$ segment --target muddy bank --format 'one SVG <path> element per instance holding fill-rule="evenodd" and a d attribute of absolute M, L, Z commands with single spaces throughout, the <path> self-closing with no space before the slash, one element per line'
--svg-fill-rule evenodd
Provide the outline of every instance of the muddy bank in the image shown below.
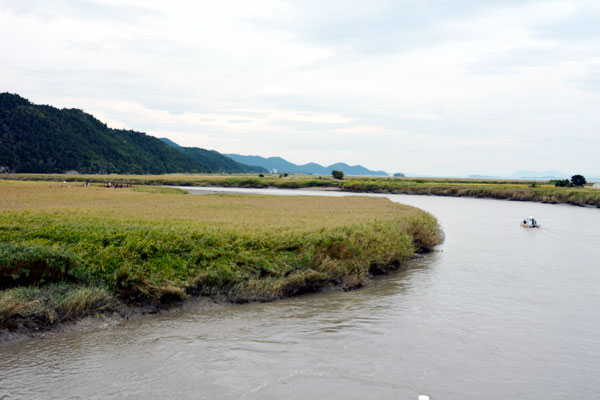
<path fill-rule="evenodd" d="M 114 309 L 101 311 L 97 313 L 78 318 L 70 318 L 52 322 L 39 316 L 18 316 L 11 321 L 11 327 L 0 331 L 0 344 L 30 339 L 43 339 L 51 335 L 70 332 L 88 332 L 115 326 L 130 319 L 147 315 L 176 313 L 182 311 L 191 311 L 199 313 L 233 304 L 223 296 L 200 296 L 198 297 L 191 297 L 181 302 L 165 306 L 158 306 L 149 304 L 141 306 L 127 305 L 123 303 Z"/>
<path fill-rule="evenodd" d="M 270 302 L 306 294 L 331 291 L 350 291 L 362 288 L 371 280 L 383 275 L 401 270 L 404 264 L 398 263 L 387 265 L 374 264 L 370 267 L 369 273 L 363 280 L 354 282 L 350 286 L 346 283 L 335 283 L 324 281 L 312 282 L 292 288 L 284 295 L 269 297 L 261 294 L 252 299 L 231 299 L 224 293 L 209 295 L 193 294 L 182 300 L 166 304 L 151 303 L 134 305 L 121 302 L 99 307 L 98 311 L 82 316 L 51 318 L 47 313 L 32 315 L 15 315 L 4 322 L 5 326 L 0 331 L 0 344 L 31 339 L 43 339 L 51 335 L 69 332 L 83 332 L 94 331 L 114 326 L 131 319 L 156 314 L 165 314 L 189 311 L 200 313 L 218 308 L 244 303 Z M 413 255 L 412 259 L 422 258 L 427 249 Z"/>

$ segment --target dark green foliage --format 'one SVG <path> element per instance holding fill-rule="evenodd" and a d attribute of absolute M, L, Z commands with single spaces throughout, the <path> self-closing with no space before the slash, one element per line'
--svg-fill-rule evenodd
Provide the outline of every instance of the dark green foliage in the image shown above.
<path fill-rule="evenodd" d="M 571 187 L 572 185 L 572 183 L 567 179 L 563 179 L 561 180 L 554 180 L 550 181 L 552 184 L 553 182 L 556 187 Z"/>
<path fill-rule="evenodd" d="M 237 162 L 213 150 L 206 150 L 201 148 L 191 147 L 178 147 L 179 150 L 192 158 L 210 165 L 210 166 L 214 172 L 240 173 L 261 172 L 268 172 L 265 168 L 245 165 Z"/>
<path fill-rule="evenodd" d="M 197 160 L 203 161 L 211 165 L 215 169 L 220 172 L 237 173 L 264 172 L 268 172 L 265 168 L 246 165 L 235 161 L 213 150 L 207 150 L 195 147 L 185 147 L 181 146 L 167 138 L 160 138 L 161 141 L 169 146 L 178 150 Z"/>
<path fill-rule="evenodd" d="M 166 144 L 173 148 L 178 149 L 182 148 L 182 146 L 181 146 L 167 138 L 160 138 L 161 141 Z"/>
<path fill-rule="evenodd" d="M 333 170 L 332 169 L 331 174 L 334 179 L 337 179 L 342 180 L 344 177 L 344 173 L 342 171 L 338 170 Z"/>
<path fill-rule="evenodd" d="M 121 298 L 129 302 L 135 303 L 142 302 L 150 298 L 150 286 L 146 280 L 138 274 L 132 272 L 130 268 L 126 266 L 122 266 L 116 272 L 115 270 L 113 285 L 114 292 Z"/>
<path fill-rule="evenodd" d="M 584 176 L 577 174 L 578 175 L 573 175 L 571 178 L 571 182 L 574 186 L 579 187 L 580 187 L 584 186 L 587 182 Z"/>
<path fill-rule="evenodd" d="M 70 279 L 70 271 L 76 263 L 75 257 L 66 250 L 58 248 L 36 245 L 18 245 L 7 243 L 9 244 L 0 244 L 0 289 L 10 287 L 34 284 L 45 284 Z"/>
<path fill-rule="evenodd" d="M 95 173 L 158 174 L 184 172 L 245 172 L 251 168 L 237 163 L 218 153 L 195 148 L 183 148 L 179 150 L 169 146 L 158 139 L 137 131 L 112 129 L 89 114 L 77 109 L 59 109 L 46 105 L 36 105 L 17 95 L 2 92 L 0 96 L 0 171 L 32 173 L 61 173 L 69 171 L 76 171 L 80 173 Z"/>

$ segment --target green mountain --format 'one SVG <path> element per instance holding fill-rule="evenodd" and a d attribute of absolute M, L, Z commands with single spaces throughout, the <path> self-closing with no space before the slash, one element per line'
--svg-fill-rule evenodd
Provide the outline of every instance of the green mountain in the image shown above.
<path fill-rule="evenodd" d="M 167 138 L 160 138 L 159 140 L 173 148 L 178 149 L 179 149 L 183 146 L 181 146 Z"/>
<path fill-rule="evenodd" d="M 159 140 L 173 148 L 178 150 L 192 158 L 206 162 L 208 162 L 218 171 L 225 171 L 235 173 L 240 173 L 259 172 L 268 173 L 267 169 L 259 166 L 250 166 L 236 161 L 213 150 L 207 150 L 195 147 L 185 147 L 181 146 L 167 138 L 160 138 Z"/>
<path fill-rule="evenodd" d="M 139 174 L 231 172 L 254 172 L 253 168 L 236 162 L 216 152 L 199 149 L 191 154 L 175 149 L 158 139 L 140 132 L 108 128 L 105 124 L 79 109 L 60 109 L 47 105 L 36 105 L 15 94 L 0 93 L 0 172 L 59 173 L 73 170 L 82 173 L 112 173 Z M 255 171 L 265 171 L 261 168 Z"/>

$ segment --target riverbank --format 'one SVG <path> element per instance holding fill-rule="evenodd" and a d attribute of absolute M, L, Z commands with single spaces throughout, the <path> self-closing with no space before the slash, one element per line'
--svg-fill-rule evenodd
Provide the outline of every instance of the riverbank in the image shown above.
<path fill-rule="evenodd" d="M 203 186 L 237 187 L 244 188 L 265 188 L 269 187 L 294 189 L 323 188 L 352 192 L 429 195 L 459 197 L 489 198 L 505 200 L 537 202 L 555 204 L 567 204 L 592 207 L 600 207 L 600 191 L 589 186 L 580 188 L 556 187 L 546 181 L 498 180 L 492 179 L 444 179 L 422 178 L 360 177 L 348 177 L 342 180 L 336 180 L 326 176 L 290 175 L 286 177 L 275 174 L 261 177 L 257 175 L 200 175 L 196 174 L 186 175 L 178 174 L 166 175 L 83 175 L 45 174 L 5 174 L 1 179 L 79 182 L 112 182 L 136 185 Z"/>
<path fill-rule="evenodd" d="M 223 296 L 196 296 L 187 298 L 183 301 L 160 307 L 152 304 L 140 305 L 126 304 L 115 299 L 111 307 L 104 306 L 100 309 L 90 310 L 78 316 L 74 315 L 57 319 L 51 322 L 47 321 L 48 312 L 52 313 L 48 307 L 45 313 L 39 313 L 36 318 L 31 314 L 27 316 L 22 316 L 11 329 L 0 329 L 0 344 L 36 338 L 43 339 L 55 334 L 64 333 L 74 333 L 91 332 L 116 326 L 130 319 L 159 314 L 164 315 L 185 312 L 201 313 L 233 305 L 234 303 L 230 302 Z"/>
<path fill-rule="evenodd" d="M 417 253 L 430 251 L 441 239 L 436 220 L 424 211 L 380 198 L 350 197 L 339 198 L 220 195 L 190 196 L 182 190 L 156 187 L 106 188 L 100 185 L 84 186 L 72 183 L 0 181 L 0 330 L 28 332 L 42 331 L 89 315 L 104 314 L 126 315 L 154 312 L 172 307 L 194 297 L 205 296 L 237 303 L 273 300 L 334 287 L 349 290 L 360 287 L 372 276 L 398 267 Z"/>

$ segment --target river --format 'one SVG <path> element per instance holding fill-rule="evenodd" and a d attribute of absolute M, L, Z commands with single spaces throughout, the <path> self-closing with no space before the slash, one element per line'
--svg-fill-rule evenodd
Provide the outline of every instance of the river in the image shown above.
<path fill-rule="evenodd" d="M 85 332 L 61 333 L 50 337 L 0 345 L 0 399 L 128 398 L 133 399 L 417 399 L 418 394 L 430 395 L 432 400 L 467 399 L 600 399 L 600 210 L 570 206 L 480 199 L 390 195 L 390 199 L 422 208 L 437 216 L 447 238 L 437 251 L 410 262 L 403 270 L 373 280 L 364 288 L 350 292 L 331 291 L 273 302 L 215 307 L 201 312 L 191 307 L 179 312 L 141 317 Z M 338 192 L 238 190 L 235 192 L 326 195 L 344 195 Z M 543 229 L 522 229 L 518 221 L 530 214 L 537 218 Z"/>

